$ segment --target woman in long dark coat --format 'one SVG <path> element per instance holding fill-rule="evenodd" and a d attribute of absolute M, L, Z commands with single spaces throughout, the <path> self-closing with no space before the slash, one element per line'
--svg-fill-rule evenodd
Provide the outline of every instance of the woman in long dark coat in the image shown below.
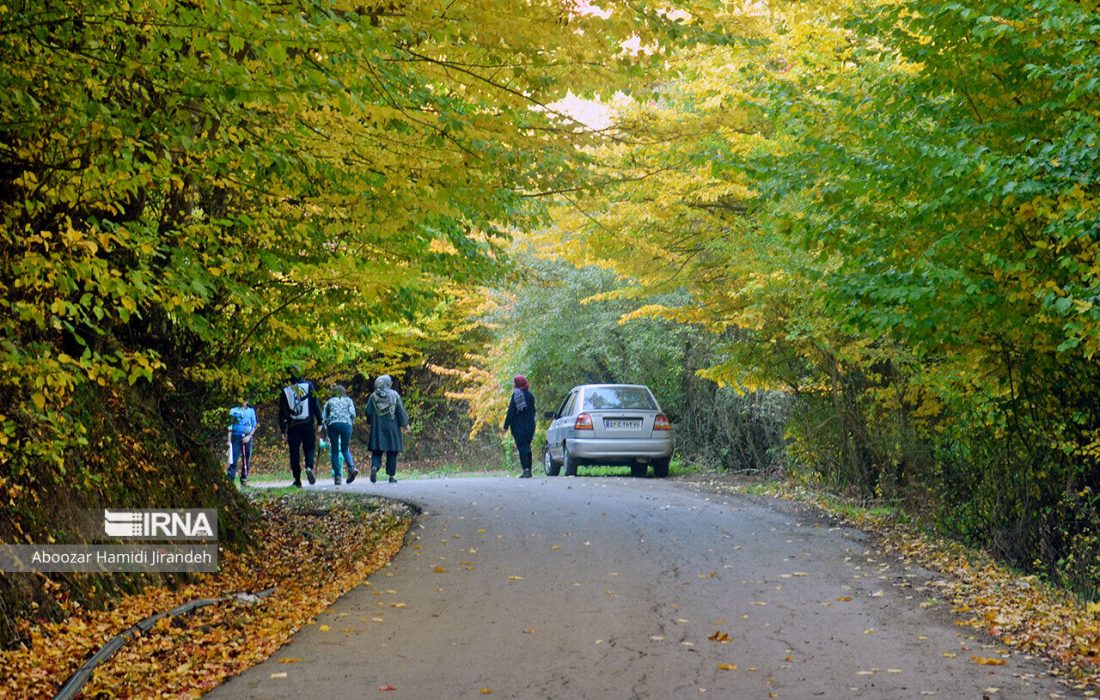
<path fill-rule="evenodd" d="M 522 470 L 521 478 L 531 478 L 532 456 L 531 443 L 535 434 L 536 424 L 536 414 L 535 399 L 529 388 L 528 380 L 522 375 L 516 375 L 513 382 L 514 388 L 510 401 L 506 418 L 503 426 L 505 430 L 510 429 L 518 451 Z"/>
<path fill-rule="evenodd" d="M 381 375 L 375 381 L 375 388 L 367 402 L 365 412 L 370 429 L 370 433 L 368 446 L 371 451 L 371 465 L 370 482 L 376 482 L 384 454 L 389 483 L 396 483 L 395 475 L 398 455 L 403 449 L 402 435 L 401 430 L 408 426 L 408 417 L 398 393 L 392 389 L 392 378 L 388 375 Z"/>

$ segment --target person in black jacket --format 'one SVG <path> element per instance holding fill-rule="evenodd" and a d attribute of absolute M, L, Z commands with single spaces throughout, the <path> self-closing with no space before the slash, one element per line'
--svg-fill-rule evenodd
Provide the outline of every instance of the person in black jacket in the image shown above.
<path fill-rule="evenodd" d="M 302 487 L 301 474 L 300 451 L 304 452 L 306 475 L 310 485 L 315 483 L 314 465 L 317 442 L 317 428 L 322 425 L 322 411 L 314 385 L 310 381 L 303 379 L 298 367 L 288 367 L 288 382 L 280 394 L 279 407 L 279 422 L 281 431 L 289 447 L 290 463 L 295 487 Z"/>
<path fill-rule="evenodd" d="M 536 427 L 536 416 L 535 399 L 529 388 L 528 380 L 522 375 L 516 375 L 513 382 L 514 386 L 503 428 L 506 430 L 510 429 L 518 451 L 522 469 L 521 478 L 531 478 L 532 458 L 531 443 L 533 439 Z"/>

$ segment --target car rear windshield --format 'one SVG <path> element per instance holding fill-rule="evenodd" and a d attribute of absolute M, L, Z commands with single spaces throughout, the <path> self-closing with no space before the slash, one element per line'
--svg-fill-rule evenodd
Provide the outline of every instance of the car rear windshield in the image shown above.
<path fill-rule="evenodd" d="M 613 410 L 617 409 L 638 410 L 658 410 L 649 391 L 642 387 L 601 387 L 585 390 L 584 410 Z"/>

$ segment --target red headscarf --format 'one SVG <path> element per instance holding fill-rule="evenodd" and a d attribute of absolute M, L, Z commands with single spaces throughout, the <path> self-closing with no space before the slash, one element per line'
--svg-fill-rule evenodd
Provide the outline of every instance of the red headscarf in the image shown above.
<path fill-rule="evenodd" d="M 521 375 L 514 375 L 514 387 L 521 390 L 529 390 L 529 385 L 528 381 L 525 376 Z"/>

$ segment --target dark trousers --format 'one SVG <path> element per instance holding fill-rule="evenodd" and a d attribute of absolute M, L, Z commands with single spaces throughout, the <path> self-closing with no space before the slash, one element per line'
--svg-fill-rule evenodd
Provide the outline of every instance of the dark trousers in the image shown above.
<path fill-rule="evenodd" d="M 288 427 L 287 436 L 292 474 L 295 481 L 300 481 L 301 470 L 300 451 L 304 452 L 306 469 L 311 471 L 314 467 L 316 446 L 316 433 L 312 422 L 308 423 L 294 424 Z"/>
<path fill-rule="evenodd" d="M 531 469 L 532 465 L 532 454 L 531 441 L 529 440 L 522 442 L 516 439 L 516 445 L 520 460 L 521 468 L 525 470 Z"/>
<path fill-rule="evenodd" d="M 394 451 L 388 451 L 372 450 L 371 458 L 372 470 L 377 472 L 381 468 L 382 460 L 382 456 L 385 455 L 386 463 L 386 472 L 390 477 L 395 475 L 397 466 L 398 452 Z"/>

